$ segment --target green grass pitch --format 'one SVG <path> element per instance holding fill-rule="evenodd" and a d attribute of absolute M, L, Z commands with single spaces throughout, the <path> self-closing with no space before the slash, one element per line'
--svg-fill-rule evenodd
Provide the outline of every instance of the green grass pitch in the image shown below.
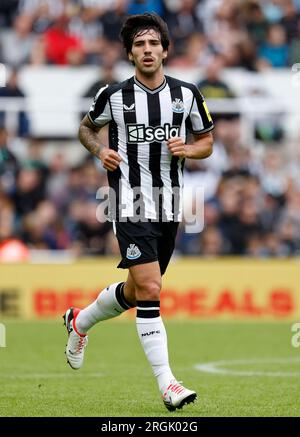
<path fill-rule="evenodd" d="M 6 322 L 7 348 L 0 348 L 0 416 L 39 416 L 156 417 L 250 416 L 300 416 L 300 350 L 291 346 L 291 323 L 251 323 L 183 321 L 166 321 L 169 340 L 170 361 L 176 377 L 188 387 L 198 391 L 198 402 L 173 413 L 168 412 L 161 401 L 157 386 L 138 339 L 134 320 L 116 321 L 102 322 L 91 330 L 84 367 L 78 371 L 72 370 L 66 363 L 64 352 L 67 334 L 60 321 L 54 322 L 39 321 L 33 322 Z M 196 370 L 195 364 L 224 361 L 218 368 L 225 369 L 225 373 L 207 373 Z M 241 363 L 234 360 L 246 360 Z"/>

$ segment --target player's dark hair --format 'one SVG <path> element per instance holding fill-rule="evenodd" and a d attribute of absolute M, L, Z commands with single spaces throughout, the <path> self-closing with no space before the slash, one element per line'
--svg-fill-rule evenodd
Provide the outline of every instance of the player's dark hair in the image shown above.
<path fill-rule="evenodd" d="M 127 54 L 131 51 L 134 38 L 141 32 L 153 29 L 160 34 L 161 39 L 161 43 L 164 50 L 168 49 L 170 43 L 169 39 L 168 28 L 166 23 L 161 17 L 154 13 L 143 13 L 145 14 L 132 15 L 127 18 L 123 25 L 120 33 L 120 37 L 126 50 Z"/>

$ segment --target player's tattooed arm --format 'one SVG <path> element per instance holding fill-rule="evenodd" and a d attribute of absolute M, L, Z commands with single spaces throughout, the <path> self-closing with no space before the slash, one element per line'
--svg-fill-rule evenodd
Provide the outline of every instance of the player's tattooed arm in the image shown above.
<path fill-rule="evenodd" d="M 91 122 L 86 115 L 80 124 L 78 136 L 80 141 L 87 150 L 102 161 L 103 166 L 106 170 L 113 171 L 118 167 L 121 161 L 120 155 L 115 151 L 107 147 L 101 143 L 99 135 L 100 128 L 91 123 Z"/>
<path fill-rule="evenodd" d="M 79 139 L 82 144 L 90 153 L 99 158 L 100 158 L 100 154 L 101 150 L 104 146 L 100 144 L 100 140 L 99 135 L 100 128 L 97 127 L 91 123 L 87 116 L 85 116 L 80 125 L 78 135 Z"/>

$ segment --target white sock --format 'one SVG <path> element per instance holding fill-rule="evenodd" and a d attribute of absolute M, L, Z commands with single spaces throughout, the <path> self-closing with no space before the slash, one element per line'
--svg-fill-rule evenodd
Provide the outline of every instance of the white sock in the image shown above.
<path fill-rule="evenodd" d="M 160 391 L 163 393 L 165 389 L 169 384 L 171 380 L 175 378 L 170 368 L 168 354 L 167 337 L 165 328 L 159 312 L 159 301 L 137 301 L 137 314 L 136 321 L 138 334 L 143 348 L 147 358 L 152 367 L 155 376 L 157 380 Z"/>
<path fill-rule="evenodd" d="M 93 326 L 100 321 L 101 321 L 116 317 L 131 307 L 129 303 L 125 299 L 123 290 L 124 282 L 119 282 L 109 285 L 108 287 L 101 291 L 96 300 L 87 307 L 80 311 L 76 319 L 76 328 L 81 333 L 85 333 Z"/>

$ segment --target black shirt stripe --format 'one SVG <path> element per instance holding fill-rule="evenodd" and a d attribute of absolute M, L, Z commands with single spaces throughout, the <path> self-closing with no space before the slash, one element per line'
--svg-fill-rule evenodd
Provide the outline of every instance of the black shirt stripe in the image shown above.
<path fill-rule="evenodd" d="M 171 182 L 173 191 L 172 198 L 172 210 L 174 221 L 178 221 L 179 213 L 179 205 L 180 207 L 179 198 L 179 191 L 174 190 L 174 187 L 180 187 L 178 175 L 178 163 L 179 157 L 173 156 L 171 160 L 170 173 Z M 172 82 L 170 79 L 169 84 L 172 103 L 176 99 L 180 99 L 183 103 L 183 97 L 182 90 L 181 86 L 172 86 Z M 173 111 L 173 115 L 172 126 L 182 126 L 184 112 L 177 112 Z"/>
<path fill-rule="evenodd" d="M 118 166 L 117 169 L 113 171 L 108 171 L 107 174 L 109 186 L 114 190 L 116 198 L 116 204 L 119 205 L 120 183 L 121 175 L 121 171 Z M 109 125 L 109 147 L 117 152 L 118 152 L 118 129 L 117 124 L 112 120 Z M 111 208 L 110 210 L 112 215 L 110 219 L 119 220 L 119 209 Z"/>

